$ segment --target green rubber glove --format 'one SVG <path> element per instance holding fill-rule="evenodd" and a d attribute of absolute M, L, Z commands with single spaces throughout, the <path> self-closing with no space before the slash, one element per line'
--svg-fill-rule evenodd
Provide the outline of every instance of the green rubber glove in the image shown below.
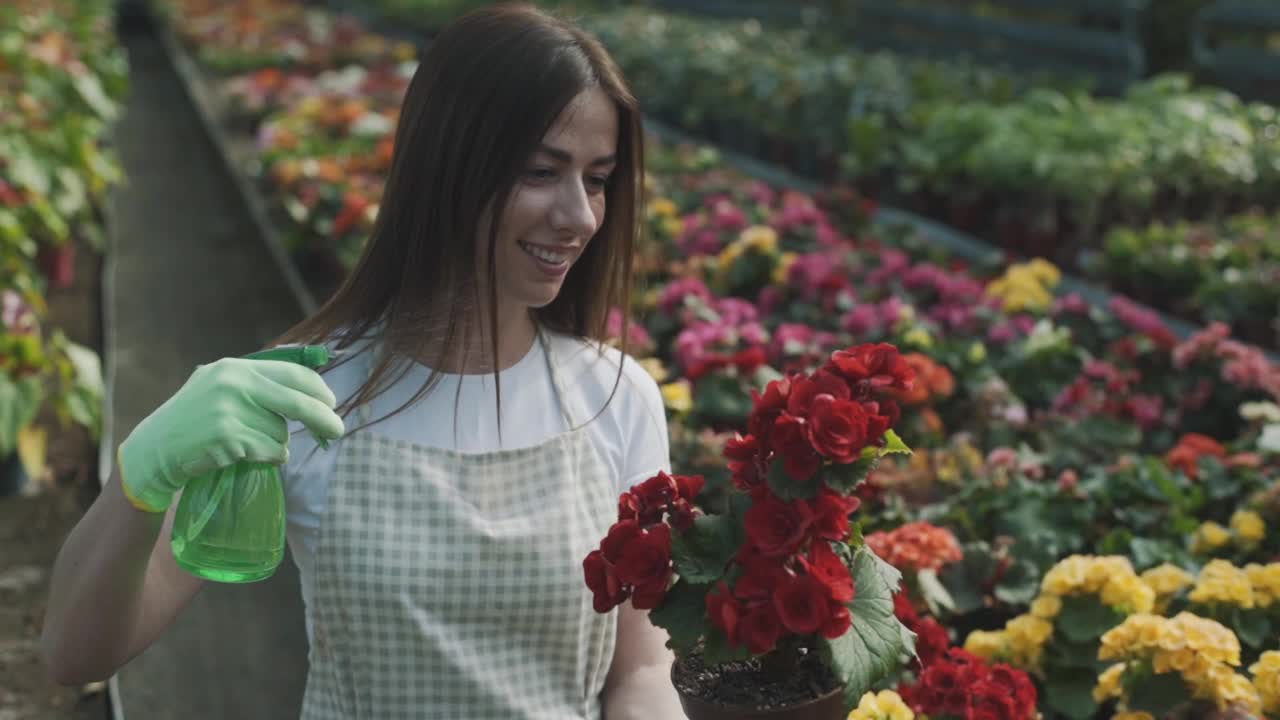
<path fill-rule="evenodd" d="M 118 447 L 117 462 L 125 495 L 136 508 L 148 512 L 166 512 L 176 495 L 188 482 L 211 471 L 245 461 L 279 464 L 288 461 L 288 420 L 299 420 L 320 438 L 336 439 L 346 432 L 341 417 L 334 412 L 337 400 L 321 376 L 313 369 L 291 362 L 231 357 L 197 367 L 181 389 L 140 423 Z"/>

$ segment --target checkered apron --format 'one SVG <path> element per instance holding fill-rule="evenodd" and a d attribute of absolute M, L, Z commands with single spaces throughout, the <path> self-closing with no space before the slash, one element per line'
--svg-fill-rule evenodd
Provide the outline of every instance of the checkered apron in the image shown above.
<path fill-rule="evenodd" d="M 570 429 L 537 446 L 478 453 L 454 451 L 391 438 L 366 427 L 343 438 L 317 550 L 313 605 L 313 638 L 302 720 L 406 719 L 528 720 L 599 719 L 600 695 L 614 650 L 617 613 L 597 614 L 583 579 L 582 560 L 603 538 L 616 514 L 616 486 L 583 426 L 575 426 L 550 345 L 538 332 L 562 413 Z M 367 403 L 356 410 L 360 425 L 368 421 Z"/>

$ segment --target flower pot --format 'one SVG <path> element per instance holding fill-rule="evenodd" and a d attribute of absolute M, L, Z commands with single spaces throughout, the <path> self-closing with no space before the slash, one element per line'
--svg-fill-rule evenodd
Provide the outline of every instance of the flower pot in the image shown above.
<path fill-rule="evenodd" d="M 0 460 L 0 497 L 10 497 L 19 495 L 25 488 L 29 479 L 18 454 L 15 450 Z"/>
<path fill-rule="evenodd" d="M 67 289 L 74 281 L 74 274 L 76 254 L 76 247 L 74 243 L 68 242 L 59 246 L 53 247 L 46 245 L 41 247 L 38 252 L 37 263 L 53 289 Z"/>
<path fill-rule="evenodd" d="M 688 682 L 681 682 L 693 677 L 701 677 L 714 670 L 702 665 L 700 656 L 687 667 L 683 660 L 676 660 L 671 669 L 672 681 L 679 695 L 683 711 L 689 720 L 844 720 L 847 716 L 844 701 L 844 685 L 839 685 L 815 697 L 798 699 L 791 703 L 764 708 L 754 704 L 743 704 L 741 700 L 729 701 L 719 701 L 691 691 Z M 812 671 L 812 667 L 807 669 L 798 667 L 787 679 L 802 676 Z M 756 681 L 751 677 L 752 688 L 764 688 L 766 680 Z M 822 685 L 810 684 L 814 691 L 820 691 Z"/>

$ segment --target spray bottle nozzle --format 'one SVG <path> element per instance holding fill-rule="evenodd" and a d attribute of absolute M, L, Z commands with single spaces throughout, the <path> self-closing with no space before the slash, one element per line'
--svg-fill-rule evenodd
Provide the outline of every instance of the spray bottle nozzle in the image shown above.
<path fill-rule="evenodd" d="M 296 343 L 277 346 L 243 356 L 247 359 L 275 360 L 295 363 L 315 370 L 325 366 L 337 358 L 345 355 L 346 351 L 333 350 L 323 345 L 305 345 Z M 328 442 L 323 436 L 312 433 L 321 448 L 328 450 Z"/>

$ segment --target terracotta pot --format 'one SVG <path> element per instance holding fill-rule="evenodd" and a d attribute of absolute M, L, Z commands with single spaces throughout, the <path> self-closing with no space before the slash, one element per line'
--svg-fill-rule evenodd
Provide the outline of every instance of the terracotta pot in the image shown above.
<path fill-rule="evenodd" d="M 716 704 L 680 691 L 677 683 L 677 688 L 683 710 L 689 720 L 845 720 L 847 713 L 844 706 L 843 687 L 838 688 L 818 698 L 791 706 L 771 709 L 760 709 Z M 673 684 L 676 674 L 676 666 L 672 667 Z"/>
<path fill-rule="evenodd" d="M 37 263 L 53 289 L 64 289 L 70 287 L 74 280 L 74 274 L 76 254 L 76 245 L 69 242 L 57 247 L 41 246 L 37 256 Z"/>

